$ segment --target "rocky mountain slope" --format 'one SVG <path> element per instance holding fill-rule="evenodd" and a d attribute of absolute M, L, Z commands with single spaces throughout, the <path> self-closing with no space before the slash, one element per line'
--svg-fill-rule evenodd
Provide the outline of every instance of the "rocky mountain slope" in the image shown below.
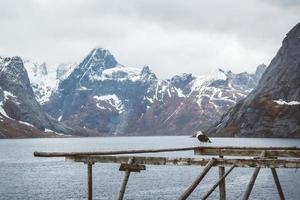
<path fill-rule="evenodd" d="M 230 136 L 265 137 L 300 137 L 300 24 L 297 24 L 287 35 L 283 41 L 281 47 L 271 62 L 261 79 L 257 88 L 248 95 L 245 99 L 241 101 L 228 112 L 217 125 L 208 130 L 208 134 L 219 136 Z"/>
<path fill-rule="evenodd" d="M 220 79 L 208 77 L 196 77 L 190 74 L 184 74 L 176 76 L 168 80 L 164 80 L 158 79 L 154 73 L 146 66 L 141 69 L 122 66 L 108 50 L 98 48 L 91 51 L 88 55 L 81 63 L 71 70 L 68 76 L 60 82 L 55 90 L 50 97 L 49 101 L 43 102 L 42 108 L 52 117 L 71 126 L 77 125 L 83 128 L 91 129 L 109 135 L 120 135 L 124 134 L 128 135 L 183 134 L 190 134 L 194 131 L 206 129 L 209 126 L 214 123 L 232 106 L 247 95 L 256 85 L 265 69 L 265 65 L 258 66 L 256 74 L 242 73 L 238 74 L 222 71 L 224 78 Z"/>
<path fill-rule="evenodd" d="M 54 135 L 55 133 L 62 134 L 76 134 L 77 132 L 61 123 L 48 116 L 42 109 L 39 103 L 37 102 L 28 77 L 27 72 L 20 57 L 4 58 L 0 57 L 0 138 L 31 137 L 41 137 Z M 83 131 L 79 134 L 86 134 L 86 131 Z"/>

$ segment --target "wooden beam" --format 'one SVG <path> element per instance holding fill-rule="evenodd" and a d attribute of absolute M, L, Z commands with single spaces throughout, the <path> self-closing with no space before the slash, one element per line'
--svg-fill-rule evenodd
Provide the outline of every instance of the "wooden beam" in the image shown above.
<path fill-rule="evenodd" d="M 270 150 L 274 151 L 283 150 L 296 150 L 295 154 L 299 156 L 298 151 L 300 151 L 300 148 L 294 147 L 244 147 L 222 146 L 218 147 L 212 146 L 198 146 L 200 147 L 196 147 L 174 148 L 152 149 L 127 150 L 109 151 L 87 152 L 34 152 L 34 156 L 39 157 L 66 157 L 70 156 L 91 155 L 110 155 L 127 154 L 148 153 L 170 152 L 177 151 L 183 151 L 198 150 L 195 152 L 204 152 L 202 151 L 212 152 L 217 153 L 213 155 L 219 155 L 220 151 L 224 151 L 224 149 L 238 151 L 242 151 L 246 150 L 249 151 L 253 150 L 257 150 L 261 152 L 263 150 Z"/>
<path fill-rule="evenodd" d="M 89 161 L 87 162 L 88 170 L 88 200 L 92 200 L 93 198 L 93 191 L 92 176 L 92 165 L 95 164 L 91 161 Z"/>
<path fill-rule="evenodd" d="M 258 174 L 260 170 L 260 167 L 257 167 L 254 171 L 254 172 L 251 178 L 249 183 L 248 184 L 246 191 L 243 197 L 243 200 L 248 200 L 252 190 Z M 266 153 L 266 151 L 263 151 L 260 156 L 263 157 L 265 157 Z"/>
<path fill-rule="evenodd" d="M 82 156 L 82 155 L 86 156 L 91 155 L 89 156 L 96 155 L 112 155 L 129 154 L 148 153 L 155 153 L 164 152 L 183 151 L 189 151 L 193 150 L 199 147 L 188 147 L 184 148 L 177 148 L 157 149 L 149 149 L 131 150 L 127 150 L 109 151 L 89 152 L 34 152 L 34 156 L 39 157 L 59 157 L 78 156 Z"/>
<path fill-rule="evenodd" d="M 186 165 L 190 165 L 205 166 L 210 160 L 206 158 L 184 158 L 162 157 L 128 156 L 76 156 L 74 157 L 66 157 L 66 160 L 77 162 L 87 162 L 90 158 L 93 162 L 104 163 L 123 163 L 127 162 L 130 157 L 134 157 L 136 164 L 149 165 L 180 165 L 178 166 Z M 256 159 L 246 158 L 215 158 L 217 161 L 214 166 L 231 167 L 232 165 L 236 165 L 236 167 L 249 167 L 276 168 L 300 168 L 300 159 L 278 159 L 260 158 Z"/>
<path fill-rule="evenodd" d="M 126 171 L 125 172 L 125 173 L 123 181 L 120 189 L 118 198 L 116 199 L 120 200 L 123 200 L 124 195 L 125 191 L 129 178 L 131 172 L 128 170 Z M 134 160 L 134 158 L 129 158 L 128 163 L 129 165 L 133 164 Z"/>
<path fill-rule="evenodd" d="M 241 150 L 262 150 L 260 151 L 267 150 L 300 150 L 300 148 L 296 146 L 282 147 L 249 147 L 241 146 L 243 147 L 239 146 L 200 146 L 195 149 L 224 149 Z"/>
<path fill-rule="evenodd" d="M 215 163 L 217 161 L 213 158 L 211 159 L 210 160 L 205 167 L 202 172 L 196 179 L 192 184 L 192 185 L 188 187 L 188 188 L 179 198 L 179 200 L 183 200 L 187 199 L 190 195 L 195 189 L 199 184 L 208 172 Z"/>
<path fill-rule="evenodd" d="M 203 200 L 207 199 L 210 195 L 216 188 L 217 186 L 221 184 L 224 179 L 225 181 L 225 179 L 229 174 L 235 167 L 234 165 L 218 180 L 217 184 L 216 182 L 213 187 L 203 196 L 202 200 Z"/>
<path fill-rule="evenodd" d="M 225 181 L 224 177 L 222 180 L 222 176 L 223 178 L 225 174 L 225 167 L 219 166 L 219 177 L 221 181 L 220 180 L 219 187 L 219 199 L 222 200 L 226 200 L 226 190 Z M 223 158 L 223 155 L 220 155 L 219 158 Z"/>
<path fill-rule="evenodd" d="M 285 200 L 284 194 L 282 189 L 281 186 L 277 173 L 275 168 L 271 168 L 271 171 L 276 185 L 280 199 L 281 200 Z"/>
<path fill-rule="evenodd" d="M 213 148 L 205 149 L 199 148 L 194 150 L 194 154 L 197 155 L 209 155 L 214 156 L 212 155 L 232 156 L 244 156 L 253 157 L 258 156 L 261 154 L 262 150 L 260 149 L 231 149 Z M 279 149 L 272 149 L 274 150 L 269 149 L 271 150 L 266 150 L 267 152 L 268 157 L 291 157 L 300 158 L 300 150 L 286 149 L 287 150 Z"/>
<path fill-rule="evenodd" d="M 146 170 L 146 166 L 144 165 L 133 163 L 135 164 L 121 163 L 119 170 L 120 171 L 125 171 L 136 172 L 140 172 L 142 170 Z"/>

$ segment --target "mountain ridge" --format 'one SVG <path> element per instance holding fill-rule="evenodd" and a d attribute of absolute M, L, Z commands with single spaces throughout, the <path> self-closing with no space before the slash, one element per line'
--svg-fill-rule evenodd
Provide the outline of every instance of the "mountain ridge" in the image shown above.
<path fill-rule="evenodd" d="M 13 93 L 9 96 L 10 92 L 16 88 L 13 84 L 9 90 L 0 91 L 1 112 L 2 122 L 13 124 L 10 130 L 22 130 L 16 127 L 27 127 L 23 137 L 29 137 L 28 129 L 34 132 L 33 137 L 39 136 L 43 137 L 67 135 L 80 136 L 146 135 L 175 135 L 190 134 L 199 130 L 205 130 L 213 123 L 220 118 L 223 113 L 237 102 L 243 98 L 254 88 L 266 66 L 262 65 L 257 67 L 256 73 L 250 74 L 245 72 L 237 74 L 230 71 L 219 70 L 223 78 L 200 76 L 185 73 L 173 76 L 169 79 L 159 79 L 149 66 L 138 68 L 127 67 L 119 64 L 115 58 L 108 50 L 101 48 L 95 48 L 77 65 L 62 64 L 50 70 L 46 63 L 38 63 L 19 58 L 17 64 L 12 67 L 22 71 L 13 73 L 15 75 L 23 75 L 25 80 L 19 79 L 28 89 Z M 16 115 L 18 109 L 24 109 L 18 107 L 17 97 L 29 105 L 28 117 L 22 114 Z M 4 69 L 5 64 L 0 62 L 0 72 Z M 41 113 L 36 120 L 34 112 Z M 6 97 L 1 99 L 1 95 Z M 29 96 L 27 100 L 24 96 Z M 16 134 L 17 138 L 21 136 Z"/>
<path fill-rule="evenodd" d="M 256 89 L 251 92 L 245 99 L 240 102 L 225 114 L 222 120 L 208 130 L 208 134 L 216 136 L 235 136 L 268 137 L 300 137 L 300 53 L 300 22 L 293 29 L 289 31 L 284 39 L 280 48 L 263 75 Z"/>
<path fill-rule="evenodd" d="M 42 109 L 36 98 L 26 70 L 20 57 L 17 56 L 11 57 L 0 58 L 0 138 L 7 138 L 16 137 L 20 138 L 25 137 L 52 137 L 60 135 L 66 135 L 70 134 L 75 135 L 92 135 L 92 131 L 81 129 L 73 129 L 47 115 Z M 80 130 L 80 133 L 77 131 Z"/>
<path fill-rule="evenodd" d="M 189 74 L 176 75 L 170 79 L 161 80 L 152 72 L 147 65 L 142 68 L 136 68 L 126 67 L 118 63 L 114 57 L 108 50 L 102 49 L 93 49 L 79 65 L 75 67 L 68 77 L 60 83 L 57 89 L 50 98 L 50 100 L 43 105 L 44 110 L 54 118 L 62 120 L 71 126 L 73 124 L 80 124 L 81 127 L 88 127 L 96 130 L 100 132 L 107 132 L 109 135 L 122 134 L 148 134 L 148 130 L 142 127 L 146 124 L 152 124 L 146 127 L 154 134 L 170 134 L 176 130 L 176 134 L 180 134 L 183 130 L 195 131 L 200 129 L 198 125 L 196 129 L 190 125 L 178 131 L 178 126 L 169 125 L 167 131 L 153 125 L 153 120 L 157 122 L 166 122 L 171 119 L 163 114 L 165 108 L 169 110 L 168 115 L 172 115 L 180 104 L 192 104 L 192 110 L 196 108 L 197 112 L 193 114 L 199 114 L 199 106 L 201 103 L 196 103 L 197 99 L 204 87 L 207 88 L 205 96 L 213 95 L 212 88 L 218 88 L 226 93 L 234 93 L 234 95 L 222 99 L 222 102 L 226 102 L 226 105 L 218 104 L 222 109 L 217 110 L 218 113 L 209 117 L 209 124 L 218 118 L 226 109 L 234 104 L 248 93 L 242 90 L 249 90 L 253 89 L 253 85 L 246 86 L 241 88 L 235 87 L 245 81 L 251 80 L 255 84 L 251 74 L 246 73 L 236 74 L 229 72 L 232 74 L 225 79 L 230 82 L 233 80 L 237 82 L 232 86 L 227 83 L 226 88 L 222 88 L 218 86 L 211 86 L 207 84 L 215 82 L 211 78 L 206 81 Z M 212 102 L 217 104 L 217 100 L 212 99 Z M 194 92 L 196 87 L 199 92 Z M 154 105 L 155 109 L 149 109 Z M 196 124 L 195 119 L 192 124 Z M 191 97 L 188 96 L 193 93 Z M 104 121 L 97 121 L 101 119 Z"/>

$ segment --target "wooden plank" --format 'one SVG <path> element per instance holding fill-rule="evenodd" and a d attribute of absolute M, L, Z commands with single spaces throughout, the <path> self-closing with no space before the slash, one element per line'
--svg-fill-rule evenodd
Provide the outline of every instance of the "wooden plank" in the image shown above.
<path fill-rule="evenodd" d="M 196 148 L 199 149 L 224 149 L 241 150 L 262 150 L 260 151 L 267 150 L 300 150 L 300 148 L 296 146 L 282 147 L 278 146 L 280 147 L 256 147 L 236 146 L 200 146 Z"/>
<path fill-rule="evenodd" d="M 144 165 L 133 163 L 135 164 L 121 163 L 119 170 L 120 171 L 125 171 L 136 172 L 140 172 L 142 170 L 146 170 L 146 166 Z"/>
<path fill-rule="evenodd" d="M 258 156 L 260 155 L 262 150 L 260 149 L 220 149 L 216 148 L 212 149 L 205 149 L 199 148 L 194 150 L 194 154 L 197 155 L 213 155 L 232 156 L 247 156 L 251 157 Z M 300 158 L 300 150 L 288 150 L 274 149 L 272 150 L 266 150 L 267 152 L 267 156 L 274 157 L 293 157 Z"/>
<path fill-rule="evenodd" d="M 205 150 L 208 151 L 210 150 L 214 152 L 219 152 L 220 150 L 224 151 L 223 149 L 239 151 L 248 150 L 257 150 L 261 152 L 263 150 L 291 150 L 300 151 L 300 148 L 294 147 L 296 146 L 288 147 L 244 147 L 222 146 L 218 146 L 220 147 L 212 146 L 207 146 L 203 147 L 196 147 L 174 148 L 152 149 L 127 150 L 110 151 L 88 152 L 34 152 L 34 156 L 39 157 L 66 157 L 70 156 L 91 155 L 110 155 L 127 154 L 148 153 L 170 152 L 177 151 L 188 151 L 198 149 L 199 151 L 200 152 Z M 219 155 L 219 153 L 215 154 L 213 155 Z"/>
<path fill-rule="evenodd" d="M 249 183 L 248 184 L 246 191 L 243 197 L 243 200 L 248 200 L 252 190 L 257 177 L 260 170 L 260 167 L 256 167 L 258 168 L 255 168 L 254 172 L 251 178 Z"/>
<path fill-rule="evenodd" d="M 135 150 L 127 150 L 109 151 L 89 152 L 34 152 L 34 156 L 39 157 L 63 157 L 74 156 L 78 156 L 85 155 L 83 156 L 94 155 L 109 155 L 128 154 L 148 153 L 171 152 L 176 151 L 189 151 L 193 150 L 199 147 L 187 147 L 185 148 L 176 148 L 156 149 L 149 149 L 143 150 L 145 149 Z"/>
<path fill-rule="evenodd" d="M 254 171 L 254 172 L 250 180 L 250 183 L 249 181 L 245 194 L 244 192 L 243 200 L 248 200 L 252 190 L 257 177 L 260 170 L 260 167 L 257 167 Z M 266 151 L 263 151 L 260 156 L 263 157 L 265 157 L 266 153 Z"/>
<path fill-rule="evenodd" d="M 207 199 L 210 195 L 216 188 L 216 187 L 222 183 L 229 174 L 235 167 L 236 166 L 232 166 L 218 181 L 202 198 L 202 200 L 203 200 Z M 224 198 L 226 198 L 225 195 Z"/>
<path fill-rule="evenodd" d="M 276 185 L 276 189 L 277 188 L 280 199 L 281 200 L 285 200 L 284 194 L 282 189 L 281 186 L 277 173 L 275 168 L 271 168 L 271 171 Z"/>
<path fill-rule="evenodd" d="M 225 167 L 220 166 L 219 169 L 219 177 L 221 181 L 220 180 L 219 187 L 219 199 L 222 200 L 226 200 L 226 190 L 225 181 L 224 177 L 222 180 L 222 176 L 223 178 L 225 174 Z M 220 155 L 219 158 L 223 158 L 223 155 Z"/>
<path fill-rule="evenodd" d="M 187 199 L 190 195 L 195 189 L 199 184 L 208 172 L 215 163 L 216 161 L 213 157 L 212 160 L 211 158 L 205 167 L 202 172 L 191 185 L 192 186 L 189 186 L 187 190 L 179 197 L 179 200 L 183 200 Z"/>
<path fill-rule="evenodd" d="M 125 171 L 124 178 L 120 189 L 119 194 L 117 199 L 119 200 L 123 200 L 123 199 L 125 192 L 125 191 L 129 178 L 131 172 L 128 170 L 129 171 Z M 129 158 L 128 163 L 129 165 L 133 164 L 134 160 L 134 158 Z"/>
<path fill-rule="evenodd" d="M 88 163 L 87 161 L 88 171 L 88 200 L 92 200 L 93 198 L 93 190 L 92 175 L 92 165 L 95 164 L 91 161 L 89 161 Z"/>
<path fill-rule="evenodd" d="M 238 167 L 249 167 L 276 168 L 300 168 L 300 159 L 275 159 L 263 158 L 259 159 L 243 158 L 216 158 L 217 161 L 214 166 L 230 167 L 235 164 Z M 177 165 L 181 166 L 186 165 L 190 165 L 205 166 L 209 162 L 209 158 L 181 158 L 159 157 L 151 157 L 139 156 L 135 156 L 134 155 L 135 163 L 145 165 Z M 129 158 L 134 156 L 75 156 L 76 157 L 66 157 L 66 160 L 77 162 L 87 162 L 89 158 L 95 162 L 102 163 L 123 163 L 127 162 Z"/>

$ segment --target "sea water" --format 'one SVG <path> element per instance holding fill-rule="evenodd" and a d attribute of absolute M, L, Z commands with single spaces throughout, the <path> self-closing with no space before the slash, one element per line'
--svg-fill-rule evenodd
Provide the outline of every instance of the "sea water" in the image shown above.
<path fill-rule="evenodd" d="M 187 136 L 165 136 L 161 137 L 110 137 L 88 138 L 61 138 L 27 139 L 0 140 L 0 199 L 10 200 L 37 199 L 87 199 L 87 166 L 82 163 L 67 162 L 62 158 L 38 158 L 33 156 L 33 151 L 57 151 L 62 152 L 115 150 L 188 147 L 202 145 L 194 138 Z M 153 166 L 147 165 L 146 170 L 139 173 L 131 173 L 127 187 L 124 199 L 135 199 L 139 200 L 146 199 L 177 199 L 201 172 L 204 167 L 194 166 Z M 124 173 L 119 171 L 119 164 L 106 164 L 96 163 L 93 167 L 93 187 L 94 199 L 116 199 Z M 300 146 L 300 139 L 273 139 L 251 138 L 212 138 L 213 143 L 204 145 L 219 146 Z M 226 179 L 226 191 L 227 199 L 241 199 L 254 169 L 250 168 L 235 168 Z M 270 169 L 261 169 L 249 199 L 279 199 L 275 184 Z M 277 169 L 278 174 L 286 199 L 296 200 L 300 198 L 300 171 L 293 169 Z M 200 199 L 218 179 L 218 168 L 213 168 L 207 175 L 192 194 L 190 199 Z M 186 157 L 194 156 L 192 151 L 176 152 L 150 154 L 153 156 Z M 209 199 L 218 199 L 218 187 Z"/>

